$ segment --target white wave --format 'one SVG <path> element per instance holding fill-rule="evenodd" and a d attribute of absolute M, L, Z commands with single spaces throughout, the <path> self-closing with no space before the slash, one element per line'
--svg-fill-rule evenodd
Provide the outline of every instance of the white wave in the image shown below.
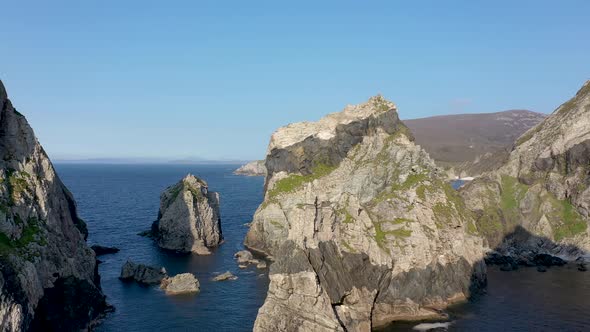
<path fill-rule="evenodd" d="M 413 330 L 420 331 L 427 331 L 438 328 L 443 328 L 448 329 L 448 327 L 453 323 L 451 322 L 447 322 L 441 323 L 443 322 L 439 322 L 435 323 L 422 323 L 417 325 L 413 327 Z"/>

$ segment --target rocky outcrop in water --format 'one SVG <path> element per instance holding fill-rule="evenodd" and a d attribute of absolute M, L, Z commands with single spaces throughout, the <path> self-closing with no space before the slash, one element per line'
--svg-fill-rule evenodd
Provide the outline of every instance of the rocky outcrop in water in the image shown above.
<path fill-rule="evenodd" d="M 559 107 L 541 123 L 528 131 L 520 137 L 503 166 L 481 178 L 463 187 L 461 192 L 467 203 L 476 215 L 476 227 L 485 237 L 490 247 L 496 249 L 499 254 L 519 258 L 540 254 L 549 254 L 572 260 L 590 251 L 590 236 L 588 224 L 590 217 L 590 80 L 578 92 L 574 97 Z"/>
<path fill-rule="evenodd" d="M 234 174 L 238 175 L 253 176 L 266 176 L 266 170 L 265 161 L 263 160 L 255 160 L 257 161 L 252 161 L 244 165 L 243 165 L 234 171 Z"/>
<path fill-rule="evenodd" d="M 208 190 L 208 186 L 205 181 L 190 174 L 174 185 L 168 188 L 162 193 L 158 218 L 152 226 L 152 235 L 160 247 L 166 249 L 184 253 L 194 253 L 202 255 L 210 254 L 210 248 L 218 246 L 222 241 L 221 224 L 219 210 L 219 194 Z"/>
<path fill-rule="evenodd" d="M 227 271 L 223 273 L 218 275 L 211 280 L 216 281 L 222 281 L 233 280 L 237 280 L 238 278 L 238 277 L 234 275 L 229 271 Z"/>
<path fill-rule="evenodd" d="M 100 256 L 110 254 L 114 254 L 119 252 L 120 251 L 119 249 L 115 247 L 111 247 L 98 245 L 92 245 L 91 248 L 95 253 L 96 256 Z"/>
<path fill-rule="evenodd" d="M 94 253 L 86 244 L 87 231 L 85 223 L 78 217 L 74 199 L 57 175 L 48 157 L 37 140 L 25 117 L 14 109 L 4 87 L 0 81 L 0 271 L 0 325 L 3 331 L 43 330 L 48 331 L 71 331 L 84 329 L 108 307 L 102 292 Z"/>
<path fill-rule="evenodd" d="M 160 284 L 164 279 L 169 278 L 165 268 L 159 267 L 150 266 L 143 264 L 137 264 L 131 261 L 127 261 L 122 267 L 119 279 L 126 281 L 135 281 L 141 284 L 152 285 L 156 284 Z"/>
<path fill-rule="evenodd" d="M 165 290 L 166 294 L 171 295 L 189 294 L 196 293 L 200 291 L 200 284 L 197 278 L 193 274 L 189 273 L 182 273 L 184 274 L 179 274 L 173 277 L 166 278 L 162 280 L 160 287 Z"/>
<path fill-rule="evenodd" d="M 398 319 L 419 319 L 437 317 L 448 304 L 464 299 L 486 282 L 482 240 L 477 236 L 473 221 L 461 198 L 450 186 L 434 163 L 422 149 L 414 144 L 412 135 L 398 117 L 394 104 L 378 96 L 361 105 L 346 107 L 343 112 L 331 114 L 319 121 L 291 124 L 276 131 L 271 138 L 266 158 L 267 172 L 264 201 L 256 212 L 245 242 L 249 249 L 272 258 L 268 295 L 255 323 L 255 331 L 365 331 Z"/>

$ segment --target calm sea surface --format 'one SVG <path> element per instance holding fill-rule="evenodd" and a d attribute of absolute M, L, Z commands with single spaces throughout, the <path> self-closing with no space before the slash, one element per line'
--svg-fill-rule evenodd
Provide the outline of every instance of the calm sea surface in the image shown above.
<path fill-rule="evenodd" d="M 80 216 L 87 222 L 90 233 L 88 243 L 119 247 L 120 253 L 99 257 L 103 262 L 100 266 L 103 290 L 116 309 L 96 330 L 105 331 L 251 331 L 259 307 L 263 304 L 268 285 L 267 272 L 251 268 L 240 271 L 232 256 L 243 247 L 242 243 L 247 230 L 244 224 L 251 221 L 253 213 L 262 200 L 263 178 L 234 176 L 232 172 L 237 165 L 112 165 L 56 164 L 57 172 L 77 199 Z M 590 273 L 566 268 L 551 268 L 547 273 L 539 273 L 533 268 L 523 268 L 516 271 L 504 272 L 489 267 L 487 294 L 469 303 L 453 308 L 450 331 L 590 331 Z M 220 192 L 222 227 L 225 243 L 210 256 L 178 256 L 159 250 L 150 239 L 138 236 L 138 232 L 148 229 L 157 216 L 161 191 L 178 181 L 189 172 L 205 179 L 209 184 L 209 189 Z M 187 272 L 195 273 L 201 284 L 201 292 L 195 296 L 170 297 L 155 287 L 142 287 L 133 283 L 124 283 L 118 280 L 120 269 L 127 259 L 142 263 L 164 266 L 171 275 Z M 231 271 L 239 277 L 237 281 L 215 282 L 209 281 L 216 273 Z M 406 331 L 416 328 L 416 323 L 392 325 L 389 331 Z"/>

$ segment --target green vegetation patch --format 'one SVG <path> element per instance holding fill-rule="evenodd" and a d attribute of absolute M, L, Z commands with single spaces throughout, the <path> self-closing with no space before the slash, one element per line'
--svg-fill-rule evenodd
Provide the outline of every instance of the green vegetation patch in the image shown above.
<path fill-rule="evenodd" d="M 270 220 L 270 223 L 277 228 L 282 229 L 284 229 L 285 228 L 283 224 L 282 223 L 278 221 L 273 219 L 274 220 Z"/>
<path fill-rule="evenodd" d="M 372 99 L 372 103 L 375 108 L 376 108 L 378 113 L 386 112 L 390 110 L 390 106 L 386 99 L 380 95 L 378 95 L 373 98 Z"/>
<path fill-rule="evenodd" d="M 356 220 L 355 219 L 345 208 L 340 210 L 339 209 L 340 214 L 344 216 L 343 220 L 341 221 L 344 223 L 348 223 L 346 224 L 352 223 Z"/>
<path fill-rule="evenodd" d="M 0 256 L 4 256 L 16 251 L 26 248 L 29 244 L 34 242 L 39 244 L 43 246 L 47 244 L 46 239 L 42 236 L 41 226 L 40 228 L 39 221 L 35 218 L 30 218 L 25 226 L 22 231 L 20 238 L 16 239 L 12 239 L 5 234 L 0 231 Z M 19 221 L 21 219 L 17 216 L 15 216 L 15 220 L 18 218 Z M 22 223 L 22 219 L 21 221 L 16 224 Z"/>
<path fill-rule="evenodd" d="M 393 221 L 373 222 L 375 230 L 375 234 L 374 238 L 377 244 L 383 249 L 387 249 L 385 245 L 387 235 L 392 235 L 398 238 L 406 238 L 411 236 L 413 230 L 408 230 L 403 227 L 393 230 L 387 231 L 383 230 L 382 224 L 387 223 L 392 223 L 397 224 L 405 222 L 412 222 L 412 220 L 400 218 Z M 403 221 L 398 221 L 401 219 Z"/>
<path fill-rule="evenodd" d="M 268 199 L 271 199 L 281 194 L 293 192 L 301 188 L 305 184 L 328 175 L 338 167 L 334 166 L 329 166 L 325 164 L 319 164 L 312 168 L 311 174 L 303 175 L 293 174 L 276 182 L 274 186 L 268 193 Z"/>
<path fill-rule="evenodd" d="M 586 231 L 587 227 L 587 223 L 572 204 L 567 200 L 559 200 L 551 194 L 548 194 L 547 197 L 553 208 L 553 212 L 548 217 L 552 226 L 555 240 L 559 241 L 565 238 L 569 238 Z"/>
<path fill-rule="evenodd" d="M 503 175 L 501 179 L 501 186 L 500 207 L 502 210 L 505 218 L 512 223 L 518 223 L 520 216 L 519 205 L 524 198 L 530 186 L 521 183 L 514 177 Z"/>
<path fill-rule="evenodd" d="M 358 251 L 352 247 L 347 241 L 343 240 L 341 240 L 341 244 L 346 248 L 348 252 L 355 253 Z"/>
<path fill-rule="evenodd" d="M 28 183 L 26 179 L 31 176 L 26 172 L 21 172 L 13 170 L 7 170 L 8 179 L 7 184 L 8 193 L 12 200 L 13 205 L 20 197 L 20 195 L 28 189 Z"/>

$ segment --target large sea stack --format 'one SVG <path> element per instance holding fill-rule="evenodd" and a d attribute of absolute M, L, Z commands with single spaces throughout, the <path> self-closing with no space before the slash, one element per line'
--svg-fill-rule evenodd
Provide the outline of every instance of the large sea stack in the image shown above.
<path fill-rule="evenodd" d="M 245 242 L 247 248 L 274 259 L 270 269 L 270 283 L 267 298 L 256 319 L 254 331 L 367 331 L 395 320 L 439 317 L 439 310 L 456 301 L 463 300 L 486 283 L 482 240 L 477 236 L 472 217 L 458 193 L 452 189 L 426 152 L 416 145 L 407 127 L 399 120 L 395 105 L 379 95 L 360 105 L 346 107 L 342 112 L 331 114 L 317 122 L 295 123 L 279 129 L 272 136 L 267 152 L 266 165 L 268 172 L 265 185 L 265 199 L 256 212 Z"/>
<path fill-rule="evenodd" d="M 85 223 L 77 216 L 75 200 L 57 175 L 48 157 L 37 140 L 25 117 L 14 109 L 4 87 L 0 81 L 0 271 L 0 325 L 3 331 L 75 331 L 87 328 L 106 308 L 105 296 L 101 292 L 95 254 L 86 244 L 87 231 Z"/>
<path fill-rule="evenodd" d="M 193 175 L 189 174 L 176 184 L 168 188 L 162 193 L 158 218 L 152 226 L 152 233 L 160 247 L 166 249 L 184 253 L 194 253 L 203 255 L 210 254 L 210 248 L 218 246 L 222 240 L 221 224 L 219 210 L 219 193 L 208 190 L 208 186 L 205 181 Z"/>
<path fill-rule="evenodd" d="M 590 221 L 590 81 L 585 83 L 574 97 L 559 107 L 541 123 L 528 131 L 519 138 L 503 166 L 466 186 L 461 191 L 469 206 L 477 215 L 477 227 L 487 240 L 490 246 L 498 250 L 501 254 L 512 255 L 521 260 L 530 260 L 534 254 L 542 253 L 561 256 L 566 259 L 574 259 L 588 254 L 590 250 L 590 233 L 588 225 Z"/>

